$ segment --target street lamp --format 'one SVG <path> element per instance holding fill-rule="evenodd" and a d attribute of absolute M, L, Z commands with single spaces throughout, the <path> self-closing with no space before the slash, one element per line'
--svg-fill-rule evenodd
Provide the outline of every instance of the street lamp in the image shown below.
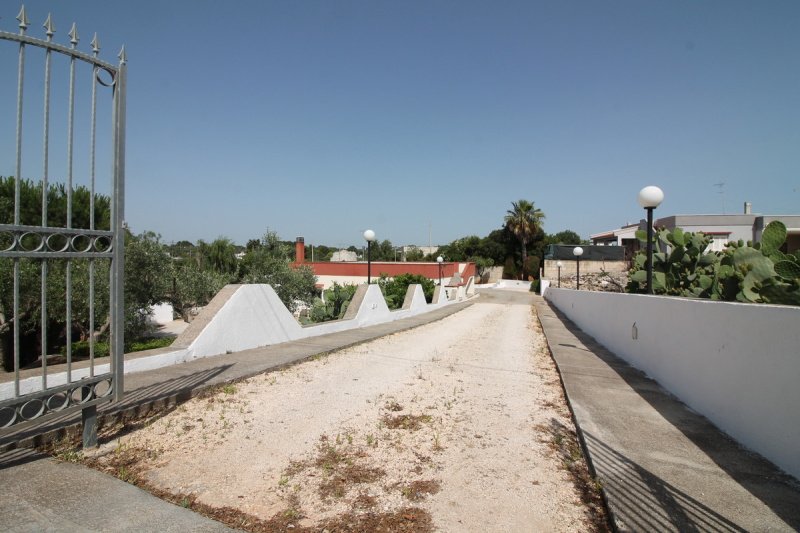
<path fill-rule="evenodd" d="M 576 265 L 577 283 L 577 289 L 575 290 L 580 290 L 580 257 L 583 253 L 583 247 L 578 246 L 573 249 L 573 253 L 577 261 Z"/>
<path fill-rule="evenodd" d="M 439 286 L 443 285 L 442 284 L 442 268 L 443 258 L 442 256 L 438 256 L 436 260 L 438 264 L 439 276 Z"/>
<path fill-rule="evenodd" d="M 367 243 L 367 249 L 368 271 L 368 284 L 372 283 L 371 282 L 371 244 L 375 239 L 375 232 L 370 229 L 364 231 L 363 236 Z"/>
<path fill-rule="evenodd" d="M 561 269 L 563 265 L 561 261 L 557 261 L 557 264 L 556 264 L 558 271 L 558 288 L 561 288 Z"/>
<path fill-rule="evenodd" d="M 653 210 L 658 207 L 664 198 L 664 193 L 658 186 L 647 186 L 640 190 L 638 194 L 638 202 L 647 212 L 647 245 L 646 250 L 647 294 L 654 294 L 652 278 L 653 276 Z"/>

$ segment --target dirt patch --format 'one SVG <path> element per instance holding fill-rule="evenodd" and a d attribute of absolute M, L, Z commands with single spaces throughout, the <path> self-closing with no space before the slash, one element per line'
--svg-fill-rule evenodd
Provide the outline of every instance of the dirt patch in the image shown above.
<path fill-rule="evenodd" d="M 164 498 L 241 529 L 252 531 L 525 531 L 583 531 L 597 529 L 591 506 L 586 505 L 569 469 L 553 443 L 552 420 L 574 432 L 558 377 L 530 306 L 488 303 L 475 305 L 439 322 L 390 336 L 282 370 L 225 386 L 139 425 L 136 430 L 105 444 L 85 458 L 91 465 L 140 485 Z"/>
<path fill-rule="evenodd" d="M 400 490 L 404 497 L 411 501 L 420 501 L 424 499 L 429 495 L 436 494 L 441 489 L 441 482 L 434 480 L 418 480 L 400 488 Z"/>
<path fill-rule="evenodd" d="M 431 420 L 431 415 L 409 415 L 397 415 L 393 416 L 389 415 L 385 415 L 382 419 L 383 422 L 388 429 L 403 429 L 413 431 L 419 430 L 423 424 L 430 424 Z"/>

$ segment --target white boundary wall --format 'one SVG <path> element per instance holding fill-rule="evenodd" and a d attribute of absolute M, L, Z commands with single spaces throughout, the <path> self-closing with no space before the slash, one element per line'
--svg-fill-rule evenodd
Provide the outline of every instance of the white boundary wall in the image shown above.
<path fill-rule="evenodd" d="M 348 309 L 347 318 L 303 327 L 285 307 L 271 286 L 264 284 L 227 286 L 222 292 L 229 289 L 232 293 L 213 314 L 199 333 L 182 346 L 175 346 L 181 341 L 180 336 L 172 347 L 161 349 L 151 355 L 125 360 L 125 374 L 156 369 L 200 358 L 214 356 L 398 320 L 418 315 L 462 301 L 474 294 L 473 278 L 469 278 L 467 285 L 451 289 L 449 295 L 446 291 L 436 290 L 433 303 L 427 304 L 421 285 L 410 285 L 412 295 L 408 305 L 399 310 L 390 311 L 378 285 L 361 285 L 350 304 L 355 308 Z M 41 390 L 41 376 L 20 380 L 20 395 Z M 13 381 L 0 384 L 0 400 L 14 397 Z M 66 384 L 66 373 L 48 374 L 48 386 Z M 88 376 L 88 368 L 75 368 L 72 373 L 73 381 Z M 109 372 L 108 364 L 96 366 L 95 373 Z M 198 316 L 195 321 L 202 322 L 204 317 Z"/>
<path fill-rule="evenodd" d="M 794 476 L 800 479 L 800 323 L 800 307 L 734 303 L 680 298 L 558 289 L 551 286 L 546 293 L 546 299 L 568 317 L 580 328 L 618 356 L 650 376 L 692 408 L 706 417 L 738 441 L 761 454 Z"/>

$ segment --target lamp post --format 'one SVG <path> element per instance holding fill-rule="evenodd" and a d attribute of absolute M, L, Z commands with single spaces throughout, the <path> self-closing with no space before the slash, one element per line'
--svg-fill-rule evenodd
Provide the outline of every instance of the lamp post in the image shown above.
<path fill-rule="evenodd" d="M 367 243 L 367 250 L 368 272 L 368 284 L 372 283 L 371 282 L 371 244 L 375 239 L 375 232 L 370 229 L 364 231 L 363 236 Z"/>
<path fill-rule="evenodd" d="M 576 265 L 577 283 L 577 289 L 575 290 L 580 290 L 580 258 L 583 253 L 583 247 L 578 246 L 573 249 L 573 253 L 577 261 Z"/>
<path fill-rule="evenodd" d="M 556 265 L 558 270 L 558 288 L 561 288 L 561 269 L 563 265 L 561 261 L 558 261 Z"/>
<path fill-rule="evenodd" d="M 443 285 L 442 284 L 442 270 L 443 258 L 442 256 L 438 256 L 436 260 L 438 264 L 439 278 L 439 286 Z"/>
<path fill-rule="evenodd" d="M 647 186 L 640 190 L 638 194 L 638 202 L 647 212 L 647 236 L 646 259 L 646 271 L 647 275 L 646 282 L 647 287 L 646 290 L 647 294 L 654 294 L 653 283 L 653 210 L 658 207 L 664 198 L 664 193 L 658 186 Z"/>

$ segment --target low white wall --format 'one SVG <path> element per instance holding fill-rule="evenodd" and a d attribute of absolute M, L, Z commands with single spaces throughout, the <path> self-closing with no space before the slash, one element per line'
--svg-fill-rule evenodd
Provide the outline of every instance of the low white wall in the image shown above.
<path fill-rule="evenodd" d="M 438 301 L 427 304 L 421 285 L 413 285 L 413 296 L 407 309 L 391 311 L 388 307 L 379 286 L 375 284 L 358 286 L 363 294 L 359 296 L 360 304 L 352 319 L 331 321 L 317 325 L 302 327 L 283 304 L 271 286 L 262 283 L 225 287 L 233 292 L 207 322 L 201 331 L 184 347 L 164 350 L 158 354 L 125 360 L 125 374 L 161 368 L 199 358 L 214 356 L 234 352 L 393 321 L 418 315 L 464 300 L 467 296 L 463 286 L 453 290 L 453 298 L 448 298 L 445 291 L 437 290 Z M 41 391 L 41 377 L 20 379 L 20 395 Z M 0 383 L 0 400 L 14 397 L 14 382 Z M 48 386 L 66 384 L 66 372 L 48 374 Z M 75 369 L 72 375 L 73 381 L 88 375 L 89 369 Z M 101 365 L 95 369 L 96 373 L 108 372 L 108 365 Z M 472 284 L 474 280 L 470 278 L 468 285 Z"/>
<path fill-rule="evenodd" d="M 367 276 L 348 276 L 340 275 L 342 276 L 330 275 L 317 275 L 317 283 L 321 285 L 323 290 L 326 290 L 332 287 L 334 283 L 341 285 L 356 285 L 365 284 L 367 280 Z M 451 278 L 447 277 L 443 277 L 443 283 L 446 284 L 450 283 Z M 371 279 L 375 280 L 378 276 L 373 275 Z"/>
<path fill-rule="evenodd" d="M 388 307 L 379 286 L 375 284 L 359 286 L 359 290 L 365 291 L 355 316 L 348 320 L 337 320 L 311 326 L 302 327 L 282 303 L 271 286 L 263 284 L 240 286 L 187 348 L 187 360 L 233 352 L 341 331 L 383 323 L 419 315 L 455 302 L 451 299 L 427 304 L 421 285 L 415 285 L 409 308 L 391 311 Z"/>
<path fill-rule="evenodd" d="M 800 385 L 800 307 L 721 302 L 666 297 L 558 289 L 551 286 L 546 293 L 546 298 L 585 332 L 633 366 L 643 371 L 692 408 L 705 416 L 738 441 L 761 454 L 794 476 L 800 478 Z"/>
<path fill-rule="evenodd" d="M 494 288 L 516 290 L 530 292 L 531 283 L 530 281 L 518 280 L 500 280 L 493 285 Z"/>
<path fill-rule="evenodd" d="M 172 304 L 166 303 L 162 303 L 152 306 L 151 307 L 151 311 L 150 322 L 159 325 L 164 325 L 173 321 L 174 317 L 174 312 Z"/>

